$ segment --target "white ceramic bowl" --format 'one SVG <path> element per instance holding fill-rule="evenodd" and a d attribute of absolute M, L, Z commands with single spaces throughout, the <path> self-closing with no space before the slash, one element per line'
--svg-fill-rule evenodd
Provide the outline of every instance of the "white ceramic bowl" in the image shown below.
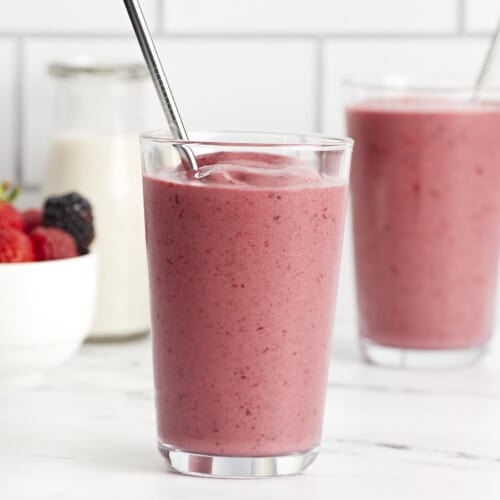
<path fill-rule="evenodd" d="M 97 255 L 91 254 L 74 258 L 42 262 L 0 264 L 0 385 L 6 385 L 36 382 L 47 372 L 59 366 L 74 355 L 89 332 L 93 318 L 96 295 Z"/>

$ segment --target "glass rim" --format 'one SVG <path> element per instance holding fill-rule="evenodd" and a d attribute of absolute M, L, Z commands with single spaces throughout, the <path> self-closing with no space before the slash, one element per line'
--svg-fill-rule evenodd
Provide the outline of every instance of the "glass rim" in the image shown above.
<path fill-rule="evenodd" d="M 195 131 L 190 133 L 191 137 L 202 136 L 227 136 L 227 140 L 200 140 L 196 139 L 184 140 L 172 138 L 170 134 L 163 130 L 153 130 L 140 134 L 140 138 L 141 142 L 175 145 L 225 147 L 228 148 L 286 148 L 327 151 L 334 150 L 351 150 L 354 144 L 354 140 L 348 137 L 335 137 L 324 135 L 317 133 L 307 133 L 280 131 L 254 130 L 218 130 L 210 132 L 202 131 Z M 242 136 L 246 135 L 251 136 L 253 135 L 261 138 L 266 137 L 270 140 L 231 140 L 230 136 Z M 278 138 L 286 136 L 297 139 L 289 142 L 270 139 L 274 137 Z"/>
<path fill-rule="evenodd" d="M 135 80 L 139 80 L 146 79 L 148 75 L 147 67 L 143 64 L 138 62 L 103 62 L 87 60 L 79 60 L 77 59 L 73 61 L 61 62 L 54 62 L 49 64 L 48 69 L 49 75 L 59 78 L 68 78 L 80 76 L 92 76 L 111 77 Z"/>
<path fill-rule="evenodd" d="M 361 79 L 348 77 L 340 79 L 342 86 L 356 89 L 394 91 L 403 91 L 419 93 L 442 93 L 465 94 L 472 95 L 475 90 L 475 85 L 455 84 L 448 82 L 429 84 L 423 84 L 411 82 L 407 83 L 401 83 L 396 81 L 392 82 L 388 81 L 384 82 L 381 78 Z M 500 85 L 495 85 L 487 89 L 485 93 L 494 92 L 500 92 Z"/>

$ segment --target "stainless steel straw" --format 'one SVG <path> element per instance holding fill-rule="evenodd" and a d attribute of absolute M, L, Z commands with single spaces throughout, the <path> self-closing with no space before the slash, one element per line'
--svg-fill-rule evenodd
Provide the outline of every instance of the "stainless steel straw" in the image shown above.
<path fill-rule="evenodd" d="M 491 41 L 489 49 L 482 66 L 475 85 L 474 94 L 474 98 L 478 100 L 482 99 L 489 86 L 494 73 L 495 67 L 498 60 L 497 54 L 500 47 L 500 20 Z"/>
<path fill-rule="evenodd" d="M 139 0 L 124 0 L 125 5 L 138 41 L 151 76 L 169 127 L 174 139 L 183 140 L 187 141 L 189 138 L 176 105 L 175 101 L 164 70 L 142 10 Z M 177 149 L 180 154 L 190 165 L 195 172 L 199 171 L 195 156 L 192 150 L 185 145 L 179 145 Z"/>

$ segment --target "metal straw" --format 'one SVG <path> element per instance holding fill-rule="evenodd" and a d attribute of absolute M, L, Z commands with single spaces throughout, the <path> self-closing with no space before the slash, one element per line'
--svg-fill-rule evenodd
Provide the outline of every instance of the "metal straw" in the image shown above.
<path fill-rule="evenodd" d="M 176 105 L 175 101 L 164 70 L 142 10 L 139 0 L 124 0 L 125 5 L 140 47 L 152 79 L 170 129 L 174 139 L 183 140 L 187 141 L 189 138 Z M 191 149 L 185 145 L 178 145 L 178 152 L 187 160 L 193 170 L 197 173 L 198 167 L 195 156 Z"/>
<path fill-rule="evenodd" d="M 493 76 L 495 67 L 498 60 L 497 54 L 500 47 L 500 21 L 493 36 L 486 56 L 477 79 L 474 91 L 474 98 L 478 100 L 482 99 L 489 86 L 491 80 Z"/>

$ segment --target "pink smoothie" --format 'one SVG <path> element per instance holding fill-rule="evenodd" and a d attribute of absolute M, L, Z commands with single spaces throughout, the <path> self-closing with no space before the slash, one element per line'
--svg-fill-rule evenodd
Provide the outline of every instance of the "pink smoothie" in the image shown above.
<path fill-rule="evenodd" d="M 319 444 L 322 421 L 346 196 L 346 186 L 323 179 L 311 169 L 285 157 L 241 153 L 209 155 L 198 159 L 205 176 L 203 181 L 195 180 L 178 171 L 164 171 L 156 177 L 144 176 L 144 194 L 151 291 L 158 429 L 160 442 L 188 451 L 218 455 L 256 456 L 279 455 L 311 449 Z"/>
<path fill-rule="evenodd" d="M 384 100 L 348 108 L 347 116 L 349 133 L 356 143 L 351 175 L 358 296 L 361 335 L 379 344 L 400 348 L 429 349 L 467 348 L 481 346 L 491 335 L 500 233 L 500 106 L 430 101 Z"/>

